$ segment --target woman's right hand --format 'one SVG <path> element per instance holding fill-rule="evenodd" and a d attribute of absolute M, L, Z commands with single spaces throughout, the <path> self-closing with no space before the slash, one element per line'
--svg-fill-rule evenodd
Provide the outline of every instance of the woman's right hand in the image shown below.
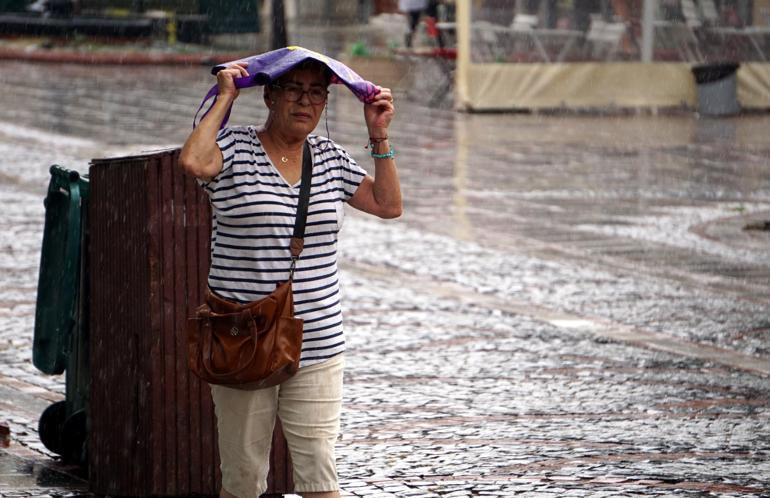
<path fill-rule="evenodd" d="M 219 95 L 223 97 L 228 97 L 234 100 L 238 97 L 239 92 L 234 83 L 235 78 L 245 77 L 249 75 L 246 69 L 248 63 L 240 62 L 221 70 L 217 74 L 217 80 Z"/>

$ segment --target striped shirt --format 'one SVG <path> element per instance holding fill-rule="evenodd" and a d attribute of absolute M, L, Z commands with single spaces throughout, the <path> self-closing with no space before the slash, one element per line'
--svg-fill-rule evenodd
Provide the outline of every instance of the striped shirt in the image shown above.
<path fill-rule="evenodd" d="M 289 250 L 296 214 L 301 180 L 290 186 L 274 166 L 258 139 L 256 126 L 225 128 L 218 133 L 217 141 L 224 158 L 222 171 L 209 182 L 201 182 L 210 199 L 212 211 L 211 258 L 208 285 L 218 296 L 242 303 L 257 300 L 273 291 L 277 284 L 288 278 L 291 259 Z M 295 315 L 305 321 L 300 367 L 322 362 L 343 352 L 345 348 L 337 264 L 337 237 L 343 221 L 343 203 L 349 200 L 367 174 L 341 147 L 327 138 L 310 134 L 308 138 L 312 155 L 313 169 L 304 247 L 296 268 L 293 284 Z"/>

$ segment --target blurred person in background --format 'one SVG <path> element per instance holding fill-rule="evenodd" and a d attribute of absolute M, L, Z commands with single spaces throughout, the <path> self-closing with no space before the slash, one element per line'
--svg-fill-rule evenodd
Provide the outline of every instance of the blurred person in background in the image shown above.
<path fill-rule="evenodd" d="M 408 49 L 412 47 L 414 34 L 415 33 L 421 17 L 423 13 L 428 7 L 428 0 L 399 0 L 399 10 L 405 14 L 408 18 L 409 30 L 405 36 L 405 45 Z"/>

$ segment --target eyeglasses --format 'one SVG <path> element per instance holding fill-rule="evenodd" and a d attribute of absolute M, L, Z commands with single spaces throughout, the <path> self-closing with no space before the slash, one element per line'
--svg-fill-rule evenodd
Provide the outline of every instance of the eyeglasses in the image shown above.
<path fill-rule="evenodd" d="M 312 104 L 320 104 L 326 101 L 329 93 L 325 88 L 317 87 L 312 87 L 307 90 L 303 89 L 302 85 L 291 83 L 287 83 L 282 85 L 274 84 L 273 86 L 282 90 L 287 101 L 292 102 L 297 102 L 301 100 L 303 94 L 307 93 L 309 99 Z"/>

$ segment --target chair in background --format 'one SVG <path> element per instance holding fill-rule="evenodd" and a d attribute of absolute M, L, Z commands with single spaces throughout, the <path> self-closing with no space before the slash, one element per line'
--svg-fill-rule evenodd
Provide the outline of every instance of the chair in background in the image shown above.
<path fill-rule="evenodd" d="M 702 22 L 702 36 L 708 45 L 716 45 L 713 56 L 723 58 L 726 50 L 733 52 L 732 57 L 738 59 L 752 59 L 753 54 L 757 60 L 767 62 L 767 52 L 765 48 L 766 39 L 770 34 L 770 26 L 751 26 L 737 27 L 724 25 L 714 0 L 698 0 L 698 13 Z"/>
<path fill-rule="evenodd" d="M 598 16 L 592 16 L 589 29 L 586 35 L 586 41 L 587 57 L 594 60 L 602 60 L 609 61 L 614 59 L 622 45 L 622 41 L 627 32 L 627 25 L 623 22 L 606 22 Z"/>
<path fill-rule="evenodd" d="M 708 34 L 713 34 L 719 36 L 720 46 L 722 49 L 727 42 L 732 41 L 739 43 L 739 49 L 747 45 L 760 61 L 766 62 L 768 58 L 763 46 L 765 41 L 765 37 L 770 36 L 770 27 L 764 26 L 748 26 L 744 27 L 726 26 L 723 24 L 714 0 L 698 0 L 699 11 L 704 25 L 704 31 Z M 736 56 L 741 59 L 746 58 L 751 58 L 741 50 Z"/>
<path fill-rule="evenodd" d="M 506 38 L 509 43 L 509 53 L 518 54 L 526 54 L 526 59 L 530 60 L 533 54 L 542 62 L 563 62 L 576 43 L 583 35 L 582 31 L 557 28 L 540 28 L 538 16 L 526 14 L 516 14 L 511 24 L 507 29 L 507 34 Z"/>
<path fill-rule="evenodd" d="M 703 28 L 694 0 L 680 0 L 682 20 L 671 20 L 661 19 L 655 21 L 655 42 L 665 46 L 669 46 L 676 50 L 680 60 L 688 62 L 703 62 L 704 58 L 700 46 L 700 41 L 697 35 L 697 31 Z"/>
<path fill-rule="evenodd" d="M 721 25 L 719 14 L 715 3 L 711 0 L 699 0 L 698 5 L 699 14 L 706 25 L 714 27 Z"/>
<path fill-rule="evenodd" d="M 501 43 L 501 34 L 505 34 L 508 28 L 486 21 L 474 21 L 471 26 L 471 44 L 472 60 L 480 62 L 499 62 L 506 61 L 508 57 L 506 47 L 506 43 Z"/>
<path fill-rule="evenodd" d="M 510 27 L 514 30 L 525 31 L 530 31 L 538 26 L 539 22 L 537 15 L 521 14 L 516 14 L 512 22 Z"/>
<path fill-rule="evenodd" d="M 537 15 L 521 14 L 516 14 L 511 24 L 505 33 L 505 37 L 508 47 L 508 52 L 514 54 L 531 54 L 534 49 L 539 59 L 545 62 L 551 61 L 543 44 L 537 35 L 536 32 L 539 21 Z"/>

